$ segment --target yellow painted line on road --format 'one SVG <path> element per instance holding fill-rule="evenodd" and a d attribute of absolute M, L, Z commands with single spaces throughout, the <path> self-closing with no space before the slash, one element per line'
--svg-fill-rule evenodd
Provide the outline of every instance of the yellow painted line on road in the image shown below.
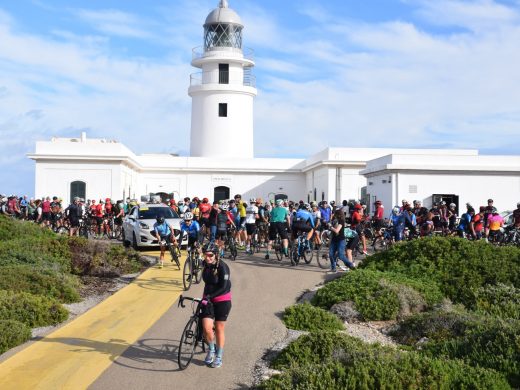
<path fill-rule="evenodd" d="M 182 272 L 167 259 L 164 268 L 153 267 L 146 271 L 133 282 L 74 320 L 47 336 L 31 345 L 0 364 L 0 389 L 53 389 L 85 389 L 91 384 L 129 347 L 139 339 L 171 306 L 182 292 Z M 151 255 L 160 255 L 152 251 Z"/>

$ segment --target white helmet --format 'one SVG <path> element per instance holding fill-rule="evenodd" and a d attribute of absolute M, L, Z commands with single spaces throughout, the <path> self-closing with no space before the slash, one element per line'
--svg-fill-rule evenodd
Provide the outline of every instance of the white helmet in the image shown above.
<path fill-rule="evenodd" d="M 397 214 L 401 211 L 400 210 L 399 206 L 394 206 L 393 210 L 392 208 L 392 212 L 393 214 Z"/>
<path fill-rule="evenodd" d="M 281 199 L 277 199 L 276 201 L 276 205 L 279 206 L 281 206 L 283 204 L 283 200 Z"/>
<path fill-rule="evenodd" d="M 250 198 L 249 202 L 252 203 L 256 203 L 256 198 Z"/>
<path fill-rule="evenodd" d="M 219 208 L 224 211 L 228 211 L 229 206 L 228 205 L 227 203 L 224 203 L 220 205 Z"/>
<path fill-rule="evenodd" d="M 184 221 L 188 221 L 193 220 L 193 214 L 190 212 L 186 212 L 184 215 Z"/>
<path fill-rule="evenodd" d="M 456 208 L 456 204 L 454 203 L 450 203 L 449 207 L 452 208 Z"/>

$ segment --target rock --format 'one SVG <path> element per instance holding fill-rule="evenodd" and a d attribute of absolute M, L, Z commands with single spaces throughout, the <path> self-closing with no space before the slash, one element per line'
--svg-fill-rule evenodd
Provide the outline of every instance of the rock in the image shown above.
<path fill-rule="evenodd" d="M 308 302 L 310 302 L 316 294 L 316 293 L 319 289 L 323 287 L 323 285 L 319 285 L 311 289 L 309 289 L 303 292 L 303 293 L 297 300 L 297 304 L 302 304 Z"/>
<path fill-rule="evenodd" d="M 335 314 L 344 321 L 348 322 L 352 322 L 359 321 L 361 318 L 360 314 L 354 307 L 354 303 L 350 301 L 345 301 L 347 302 L 342 302 L 335 304 L 331 307 L 330 311 Z"/>

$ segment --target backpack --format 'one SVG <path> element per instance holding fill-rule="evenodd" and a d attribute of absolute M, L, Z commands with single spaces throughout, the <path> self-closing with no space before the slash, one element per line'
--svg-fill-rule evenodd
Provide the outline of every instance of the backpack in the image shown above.
<path fill-rule="evenodd" d="M 346 239 L 350 239 L 354 238 L 358 236 L 358 233 L 356 231 L 346 227 L 344 229 L 344 235 Z"/>

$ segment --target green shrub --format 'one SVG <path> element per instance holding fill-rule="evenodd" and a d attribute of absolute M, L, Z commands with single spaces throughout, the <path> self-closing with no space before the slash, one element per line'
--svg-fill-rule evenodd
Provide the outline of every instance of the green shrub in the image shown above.
<path fill-rule="evenodd" d="M 408 318 L 401 322 L 398 328 L 390 334 L 400 342 L 413 345 L 424 336 L 428 341 L 420 346 L 421 352 L 434 357 L 453 359 L 462 359 L 472 365 L 493 369 L 505 375 L 513 387 L 520 387 L 520 320 L 505 320 L 469 313 L 460 310 L 449 312 L 441 311 L 423 314 Z"/>
<path fill-rule="evenodd" d="M 49 298 L 30 294 L 25 292 L 17 293 L 1 290 L 0 293 L 0 320 L 15 320 L 23 323 L 31 327 L 36 327 L 59 324 L 68 318 L 68 311 L 60 304 L 56 300 Z"/>
<path fill-rule="evenodd" d="M 516 319 L 520 319 L 520 289 L 515 287 L 502 284 L 495 285 L 497 286 L 489 285 L 480 288 L 474 291 L 474 301 L 470 304 L 470 308 L 478 312 L 490 314 L 495 317 Z"/>
<path fill-rule="evenodd" d="M 10 240 L 17 237 L 44 237 L 51 238 L 56 235 L 51 231 L 49 229 L 43 228 L 33 223 L 27 223 L 22 221 L 14 220 L 10 218 L 0 214 L 0 241 Z"/>
<path fill-rule="evenodd" d="M 71 253 L 72 272 L 79 275 L 87 275 L 113 277 L 126 273 L 132 273 L 137 272 L 144 266 L 141 262 L 139 253 L 133 250 L 101 241 L 89 241 L 80 237 L 74 237 L 69 240 L 69 246 Z"/>
<path fill-rule="evenodd" d="M 368 257 L 362 266 L 363 268 L 404 274 L 412 278 L 428 279 L 437 282 L 443 294 L 456 303 L 470 304 L 473 300 L 473 291 L 486 285 L 495 285 L 499 283 L 520 287 L 520 248 L 512 247 L 497 247 L 482 241 L 475 242 L 456 238 L 433 237 L 417 240 L 413 240 L 392 247 L 388 250 Z"/>
<path fill-rule="evenodd" d="M 0 267 L 0 290 L 8 290 L 16 292 L 28 292 L 35 295 L 40 295 L 57 299 L 61 302 L 68 303 L 76 302 L 80 301 L 80 296 L 78 292 L 79 282 L 76 277 L 57 271 L 41 267 L 26 265 L 14 265 L 10 266 Z"/>
<path fill-rule="evenodd" d="M 1 354 L 10 349 L 25 342 L 31 338 L 31 329 L 26 325 L 20 322 L 12 320 L 0 320 L 0 354 Z"/>
<path fill-rule="evenodd" d="M 406 313 L 410 309 L 420 311 L 425 307 L 441 301 L 443 297 L 436 284 L 418 279 L 414 280 L 402 275 L 369 270 L 358 270 L 346 274 L 342 277 L 326 284 L 323 288 L 319 289 L 312 301 L 313 304 L 326 309 L 337 303 L 345 301 L 353 301 L 357 309 L 365 320 L 384 320 L 395 319 L 400 312 Z"/>
<path fill-rule="evenodd" d="M 307 303 L 296 305 L 286 308 L 283 319 L 286 326 L 291 329 L 307 331 L 328 330 L 344 330 L 342 321 L 335 315 L 320 308 L 314 307 Z"/>
<path fill-rule="evenodd" d="M 66 272 L 70 271 L 70 253 L 66 237 L 58 236 L 54 235 L 50 237 L 45 235 L 37 236 L 21 236 L 12 238 L 12 239 L 0 242 L 0 266 L 23 264 L 36 265 L 43 267 L 50 268 Z"/>
<path fill-rule="evenodd" d="M 421 355 L 414 352 L 402 352 L 391 348 L 365 344 L 346 335 L 321 332 L 301 337 L 284 350 L 275 362 L 275 367 L 285 369 L 283 373 L 263 382 L 258 388 L 263 389 L 377 389 L 381 388 L 392 389 L 411 388 L 409 389 L 430 388 L 446 389 L 460 388 L 509 389 L 509 385 L 500 374 L 488 369 L 472 367 L 459 360 L 445 361 Z"/>

